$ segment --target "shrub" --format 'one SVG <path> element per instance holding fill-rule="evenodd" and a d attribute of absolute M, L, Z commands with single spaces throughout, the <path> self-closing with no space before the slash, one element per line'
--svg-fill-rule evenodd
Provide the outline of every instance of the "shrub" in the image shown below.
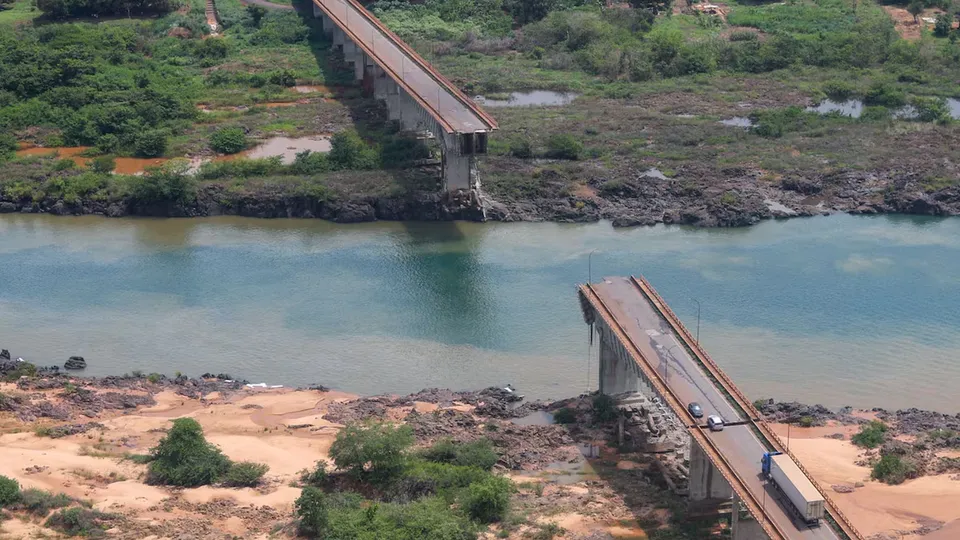
<path fill-rule="evenodd" d="M 6 507 L 18 501 L 21 495 L 19 483 L 15 480 L 0 474 L 0 507 Z"/>
<path fill-rule="evenodd" d="M 305 484 L 315 486 L 320 486 L 327 482 L 328 475 L 326 469 L 326 462 L 321 460 L 322 461 L 317 461 L 313 471 L 308 471 L 304 469 L 301 474 L 300 480 Z"/>
<path fill-rule="evenodd" d="M 456 457 L 457 445 L 450 437 L 445 437 L 438 440 L 428 448 L 420 452 L 421 457 L 429 461 L 441 463 L 452 463 Z"/>
<path fill-rule="evenodd" d="M 744 41 L 748 41 L 753 42 L 758 41 L 758 34 L 752 31 L 739 30 L 731 33 L 728 39 L 733 42 Z"/>
<path fill-rule="evenodd" d="M 327 528 L 329 520 L 326 498 L 323 492 L 314 487 L 308 486 L 303 489 L 300 496 L 295 502 L 296 515 L 299 517 L 298 526 L 298 532 L 302 535 L 312 537 L 323 536 L 324 532 Z"/>
<path fill-rule="evenodd" d="M 555 424 L 571 424 L 576 422 L 577 418 L 576 411 L 570 408 L 561 408 L 554 412 L 553 417 Z"/>
<path fill-rule="evenodd" d="M 171 162 L 159 169 L 151 170 L 145 175 L 136 177 L 132 180 L 131 189 L 131 195 L 133 199 L 145 204 L 151 204 L 175 202 L 183 202 L 189 199 L 193 189 L 192 179 L 186 174 L 186 170 L 181 169 Z"/>
<path fill-rule="evenodd" d="M 229 459 L 216 447 L 206 441 L 199 423 L 192 418 L 180 418 L 173 421 L 173 427 L 151 452 L 154 459 L 150 462 L 147 479 L 147 483 L 191 487 L 212 484 L 225 474 L 231 466 Z"/>
<path fill-rule="evenodd" d="M 867 105 L 880 105 L 893 108 L 900 107 L 906 104 L 906 97 L 903 92 L 889 83 L 881 82 L 877 82 L 869 88 L 864 97 L 864 103 Z"/>
<path fill-rule="evenodd" d="M 949 34 L 952 27 L 952 18 L 948 15 L 944 13 L 941 13 L 937 15 L 934 28 L 934 35 L 938 37 L 947 37 Z"/>
<path fill-rule="evenodd" d="M 822 88 L 823 93 L 832 99 L 839 100 L 846 100 L 856 93 L 856 87 L 852 84 L 844 80 L 837 80 L 826 82 Z"/>
<path fill-rule="evenodd" d="M 225 154 L 233 154 L 242 151 L 247 147 L 248 143 L 246 136 L 243 129 L 239 127 L 232 127 L 230 128 L 223 128 L 219 129 L 212 134 L 210 138 L 210 145 L 213 150 Z"/>
<path fill-rule="evenodd" d="M 110 520 L 113 516 L 98 511 L 80 507 L 76 507 L 61 510 L 48 518 L 45 523 L 46 526 L 71 536 L 98 537 L 105 535 L 103 531 L 108 527 L 103 522 Z"/>
<path fill-rule="evenodd" d="M 112 173 L 116 166 L 116 160 L 111 156 L 101 156 L 95 158 L 89 162 L 89 166 L 93 172 L 104 174 Z"/>
<path fill-rule="evenodd" d="M 368 476 L 375 481 L 389 480 L 402 472 L 407 462 L 406 450 L 414 443 L 412 429 L 408 425 L 395 426 L 385 423 L 375 422 L 366 424 L 351 423 L 338 433 L 330 449 L 330 454 L 339 469 L 348 471 L 356 477 Z"/>
<path fill-rule="evenodd" d="M 401 495 L 422 495 L 448 491 L 466 487 L 473 483 L 481 481 L 492 474 L 479 468 L 417 460 L 410 464 L 404 475 L 404 481 L 407 485 L 400 488 L 408 491 Z M 417 486 L 416 492 L 411 492 L 410 486 Z"/>
<path fill-rule="evenodd" d="M 567 134 L 557 134 L 550 137 L 547 142 L 547 148 L 546 157 L 558 159 L 578 160 L 583 150 L 582 144 L 571 135 Z"/>
<path fill-rule="evenodd" d="M 858 121 L 865 122 L 889 120 L 891 116 L 891 111 L 887 108 L 883 106 L 865 106 L 862 111 Z"/>
<path fill-rule="evenodd" d="M 885 434 L 888 428 L 882 421 L 874 420 L 860 427 L 860 431 L 850 439 L 855 445 L 866 448 L 875 448 L 883 443 L 885 439 Z"/>
<path fill-rule="evenodd" d="M 364 142 L 355 130 L 344 130 L 333 135 L 331 142 L 331 149 L 328 158 L 334 169 L 367 169 L 375 167 L 376 161 Z"/>
<path fill-rule="evenodd" d="M 53 509 L 67 507 L 74 500 L 62 492 L 55 495 L 47 491 L 32 488 L 21 491 L 20 499 L 16 507 L 21 508 L 29 513 L 37 516 L 44 517 Z"/>
<path fill-rule="evenodd" d="M 527 159 L 533 157 L 533 150 L 529 139 L 521 136 L 510 141 L 509 146 L 509 151 L 512 156 L 523 159 Z"/>
<path fill-rule="evenodd" d="M 592 404 L 594 419 L 598 422 L 609 422 L 616 419 L 618 415 L 618 411 L 616 408 L 614 399 L 608 395 L 600 393 L 594 396 Z"/>
<path fill-rule="evenodd" d="M 886 454 L 874 465 L 871 473 L 871 477 L 877 480 L 890 484 L 899 484 L 910 478 L 914 477 L 916 473 L 916 468 L 912 461 L 894 454 Z"/>
<path fill-rule="evenodd" d="M 810 416 L 804 416 L 799 419 L 798 424 L 801 427 L 806 427 L 804 428 L 812 427 L 814 423 L 814 419 Z"/>
<path fill-rule="evenodd" d="M 464 505 L 471 518 L 481 522 L 488 523 L 498 521 L 503 518 L 508 509 L 513 485 L 508 479 L 497 476 L 492 476 L 480 482 L 473 483 L 469 486 Z"/>
<path fill-rule="evenodd" d="M 71 159 L 63 158 L 65 159 L 58 159 L 54 164 L 54 170 L 58 172 L 74 169 L 76 167 L 76 163 Z"/>
<path fill-rule="evenodd" d="M 150 383 L 155 384 L 159 383 L 163 378 L 163 375 L 162 375 L 158 373 L 152 373 L 147 376 L 147 379 Z"/>
<path fill-rule="evenodd" d="M 952 119 L 950 109 L 946 101 L 942 98 L 922 97 L 914 97 L 909 104 L 916 110 L 918 120 L 925 122 L 930 122 L 947 123 Z"/>
<path fill-rule="evenodd" d="M 34 364 L 27 362 L 18 362 L 16 367 L 14 370 L 6 372 L 3 378 L 7 382 L 14 382 L 23 377 L 34 377 L 37 373 L 37 369 Z"/>
<path fill-rule="evenodd" d="M 224 485 L 232 487 L 254 487 L 260 484 L 262 477 L 270 468 L 265 464 L 250 462 L 240 462 L 238 463 L 232 463 L 223 478 Z"/>
<path fill-rule="evenodd" d="M 489 470 L 499 461 L 499 456 L 494 449 L 492 443 L 486 438 L 459 445 L 456 449 L 456 455 L 453 463 L 457 465 L 476 467 L 485 470 Z"/>
<path fill-rule="evenodd" d="M 146 130 L 136 135 L 134 144 L 136 154 L 143 157 L 157 157 L 162 155 L 166 149 L 166 135 L 163 131 L 154 129 L 155 130 Z"/>

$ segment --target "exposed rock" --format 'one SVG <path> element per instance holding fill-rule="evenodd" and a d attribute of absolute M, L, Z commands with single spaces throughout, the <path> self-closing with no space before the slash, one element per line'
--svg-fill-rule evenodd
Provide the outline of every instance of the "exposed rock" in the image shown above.
<path fill-rule="evenodd" d="M 6 360 L 10 360 L 11 358 L 9 351 L 6 349 L 0 349 L 0 359 Z"/>
<path fill-rule="evenodd" d="M 11 213 L 15 212 L 20 208 L 15 203 L 11 202 L 3 201 L 5 202 L 0 202 L 0 213 Z"/>
<path fill-rule="evenodd" d="M 854 487 L 852 486 L 840 484 L 830 486 L 834 491 L 838 493 L 850 493 L 854 492 Z"/>
<path fill-rule="evenodd" d="M 64 368 L 70 370 L 80 370 L 85 369 L 87 365 L 85 359 L 80 356 L 71 356 L 64 365 Z"/>

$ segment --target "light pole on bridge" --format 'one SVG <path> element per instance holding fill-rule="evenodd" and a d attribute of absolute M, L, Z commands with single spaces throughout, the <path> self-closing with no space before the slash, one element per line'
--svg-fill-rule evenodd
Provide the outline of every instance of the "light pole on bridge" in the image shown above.
<path fill-rule="evenodd" d="M 701 312 L 701 304 L 699 300 L 692 298 L 693 301 L 697 303 L 698 308 L 697 315 L 696 340 L 697 345 L 699 345 L 700 318 Z"/>

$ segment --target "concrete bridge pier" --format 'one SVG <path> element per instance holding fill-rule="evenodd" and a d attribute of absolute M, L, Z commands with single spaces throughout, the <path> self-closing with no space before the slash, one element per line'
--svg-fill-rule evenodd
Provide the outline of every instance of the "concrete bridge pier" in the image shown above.
<path fill-rule="evenodd" d="M 729 500 L 733 494 L 732 488 L 706 455 L 700 445 L 691 442 L 689 474 L 689 496 L 692 501 L 700 501 L 710 499 L 718 499 Z"/>
<path fill-rule="evenodd" d="M 761 526 L 753 517 L 750 513 L 743 509 L 739 496 L 734 496 L 733 506 L 733 510 L 731 514 L 731 524 L 732 540 L 769 540 L 769 536 L 764 532 Z"/>

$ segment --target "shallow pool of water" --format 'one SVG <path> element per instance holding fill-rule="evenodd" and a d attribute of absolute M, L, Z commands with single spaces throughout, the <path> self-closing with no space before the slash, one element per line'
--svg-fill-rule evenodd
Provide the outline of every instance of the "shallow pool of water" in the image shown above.
<path fill-rule="evenodd" d="M 494 107 L 512 107 L 535 106 L 560 106 L 569 104 L 579 95 L 574 93 L 569 93 L 541 90 L 520 92 L 514 92 L 510 94 L 508 99 L 489 99 L 479 95 L 475 98 L 478 103 L 485 106 Z"/>
<path fill-rule="evenodd" d="M 719 123 L 728 126 L 737 127 L 748 128 L 753 126 L 753 122 L 749 118 L 745 117 L 732 117 L 732 118 L 720 120 Z"/>
<path fill-rule="evenodd" d="M 281 156 L 284 164 L 293 164 L 297 154 L 306 150 L 314 152 L 329 152 L 331 148 L 331 136 L 325 135 L 295 138 L 281 137 L 274 137 L 250 149 L 235 155 L 237 157 L 243 157 L 254 159 Z"/>

